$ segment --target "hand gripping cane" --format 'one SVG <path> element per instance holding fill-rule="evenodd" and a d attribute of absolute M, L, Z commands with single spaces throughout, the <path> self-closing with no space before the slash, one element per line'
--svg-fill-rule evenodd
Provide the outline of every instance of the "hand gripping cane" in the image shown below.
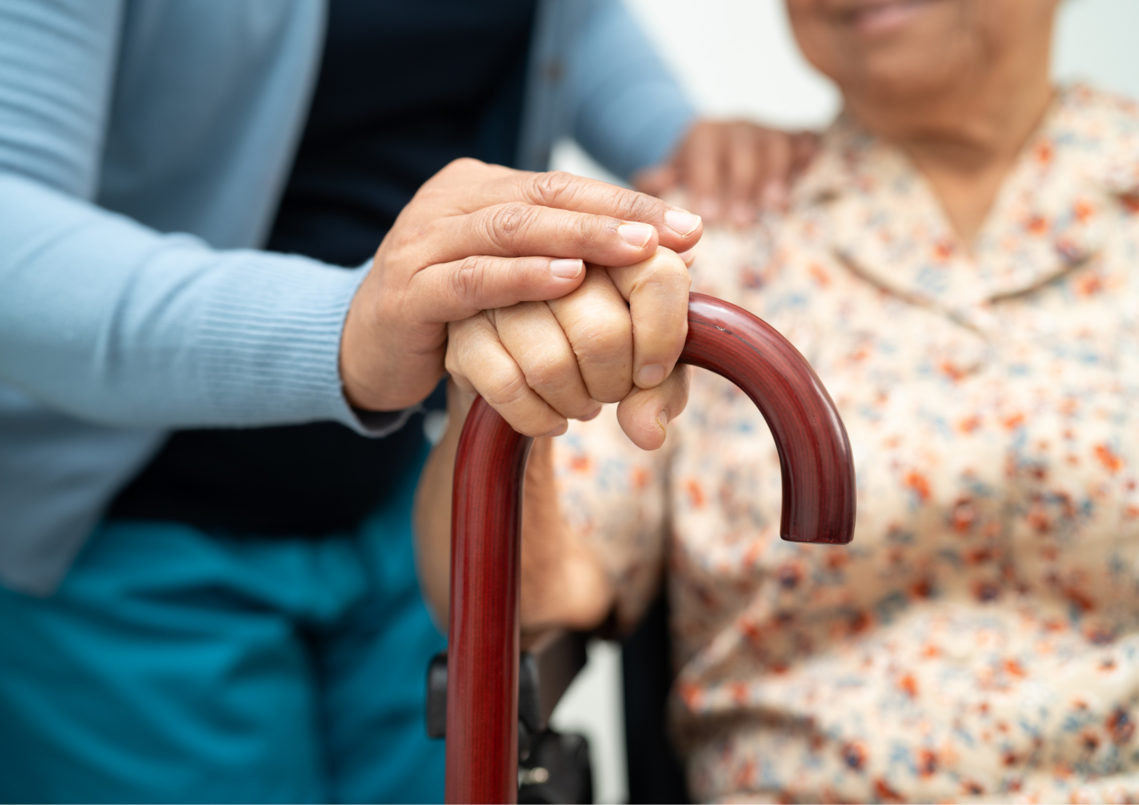
<path fill-rule="evenodd" d="M 522 488 L 531 439 L 518 434 L 480 397 L 471 409 L 459 443 L 454 476 L 446 742 L 446 800 L 450 803 L 514 803 L 517 798 L 520 528 Z M 773 433 L 780 460 L 783 488 L 781 537 L 790 541 L 841 544 L 851 541 L 855 517 L 855 484 L 850 445 L 842 422 L 824 386 L 798 351 L 773 328 L 741 308 L 701 294 L 690 295 L 689 330 L 681 362 L 711 370 L 736 383 L 758 407 Z"/>

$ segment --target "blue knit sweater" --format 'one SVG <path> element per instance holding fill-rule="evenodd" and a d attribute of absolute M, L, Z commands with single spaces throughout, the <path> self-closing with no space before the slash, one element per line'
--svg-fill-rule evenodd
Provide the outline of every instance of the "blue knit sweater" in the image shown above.
<path fill-rule="evenodd" d="M 344 401 L 338 370 L 338 348 L 345 312 L 368 267 L 346 272 L 305 258 L 259 252 L 287 175 L 320 58 L 324 9 L 320 0 L 8 0 L 0 6 L 0 582 L 17 589 L 46 594 L 58 583 L 115 491 L 151 456 L 168 428 L 200 426 L 261 426 L 332 419 L 377 436 L 399 425 L 399 416 L 361 422 Z M 543 169 L 555 137 L 572 135 L 608 168 L 623 176 L 665 157 L 691 119 L 693 112 L 626 10 L 616 0 L 545 0 L 538 15 L 520 148 L 523 166 Z"/>

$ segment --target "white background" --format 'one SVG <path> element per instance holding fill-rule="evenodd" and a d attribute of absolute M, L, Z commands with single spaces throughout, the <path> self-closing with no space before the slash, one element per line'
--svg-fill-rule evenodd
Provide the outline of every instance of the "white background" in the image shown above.
<path fill-rule="evenodd" d="M 750 118 L 787 127 L 824 127 L 837 110 L 838 98 L 830 84 L 803 61 L 789 32 L 781 0 L 626 0 L 674 73 L 704 116 L 726 118 Z M 1054 60 L 1056 76 L 1063 81 L 1079 78 L 1139 99 L 1139 0 L 1067 0 L 1062 9 Z M 588 669 L 573 685 L 553 717 L 556 728 L 587 733 L 592 745 L 597 802 L 621 802 L 626 799 L 619 649 L 610 643 L 593 645 Z M 555 167 L 601 178 L 614 180 L 571 143 L 562 143 L 554 152 Z"/>

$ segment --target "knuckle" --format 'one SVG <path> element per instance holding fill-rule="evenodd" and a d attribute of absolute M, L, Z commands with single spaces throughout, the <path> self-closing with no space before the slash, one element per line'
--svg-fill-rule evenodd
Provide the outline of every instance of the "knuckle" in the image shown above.
<path fill-rule="evenodd" d="M 417 250 L 423 243 L 432 243 L 436 241 L 436 226 L 434 222 L 410 222 L 405 226 L 394 226 L 389 235 L 392 239 L 392 246 L 401 253 Z"/>
<path fill-rule="evenodd" d="M 575 254 L 582 254 L 592 244 L 597 240 L 598 231 L 596 218 L 586 215 L 575 216 L 568 221 L 563 235 L 565 240 L 572 248 Z"/>
<path fill-rule="evenodd" d="M 459 359 L 455 352 L 453 345 L 449 342 L 447 349 L 445 353 L 444 366 L 445 371 L 450 375 L 457 378 L 463 373 L 463 368 Z"/>
<path fill-rule="evenodd" d="M 571 337 L 571 343 L 580 363 L 608 363 L 631 352 L 631 323 L 627 314 L 605 313 L 596 312 L 578 322 Z"/>
<path fill-rule="evenodd" d="M 492 241 L 503 248 L 510 249 L 515 243 L 524 238 L 528 230 L 534 225 L 535 208 L 530 205 L 519 202 L 512 202 L 496 206 L 488 217 L 489 235 Z"/>
<path fill-rule="evenodd" d="M 485 321 L 485 311 L 458 322 L 450 322 L 447 326 L 447 338 L 445 354 L 445 368 L 448 373 L 459 375 L 465 375 L 472 364 L 477 366 L 477 361 L 472 361 L 472 352 L 476 351 L 481 341 L 479 332 Z"/>
<path fill-rule="evenodd" d="M 723 134 L 725 130 L 726 124 L 715 121 L 705 121 L 698 124 L 693 128 L 691 138 L 690 138 L 694 144 L 705 145 L 720 138 Z"/>
<path fill-rule="evenodd" d="M 567 375 L 567 367 L 563 362 L 555 360 L 536 361 L 535 363 L 524 368 L 524 374 L 527 385 L 532 389 L 539 392 L 555 390 L 563 386 Z"/>
<path fill-rule="evenodd" d="M 519 361 L 528 387 L 545 399 L 559 399 L 573 395 L 574 381 L 578 377 L 577 360 L 571 349 L 544 349 L 540 348 L 531 351 L 524 361 Z"/>
<path fill-rule="evenodd" d="M 512 368 L 502 368 L 486 380 L 485 388 L 478 389 L 483 397 L 493 406 L 497 408 L 516 404 L 525 398 L 528 388 L 525 378 L 521 373 Z"/>
<path fill-rule="evenodd" d="M 662 202 L 644 194 L 618 189 L 624 202 L 622 209 L 624 217 L 630 220 L 645 222 L 653 222 L 660 218 L 662 211 Z"/>
<path fill-rule="evenodd" d="M 551 171 L 534 174 L 531 180 L 533 195 L 537 202 L 546 206 L 559 206 L 566 201 L 566 196 L 572 196 L 575 187 L 579 179 L 572 174 L 565 171 Z"/>
<path fill-rule="evenodd" d="M 455 270 L 450 274 L 451 290 L 454 296 L 462 300 L 476 299 L 481 296 L 485 280 L 485 263 L 481 257 L 469 256 L 459 262 Z"/>
<path fill-rule="evenodd" d="M 634 388 L 633 384 L 631 379 L 620 379 L 613 377 L 608 377 L 603 384 L 595 381 L 590 385 L 589 390 L 591 397 L 597 402 L 605 404 L 612 403 L 618 403 L 625 399 Z"/>
<path fill-rule="evenodd" d="M 469 157 L 460 157 L 447 164 L 437 175 L 444 176 L 462 175 L 479 169 L 485 167 L 484 163 L 476 159 Z"/>
<path fill-rule="evenodd" d="M 691 283 L 691 276 L 682 259 L 674 253 L 661 250 L 657 252 L 643 264 L 639 279 L 641 283 L 653 284 L 662 286 L 690 288 Z"/>

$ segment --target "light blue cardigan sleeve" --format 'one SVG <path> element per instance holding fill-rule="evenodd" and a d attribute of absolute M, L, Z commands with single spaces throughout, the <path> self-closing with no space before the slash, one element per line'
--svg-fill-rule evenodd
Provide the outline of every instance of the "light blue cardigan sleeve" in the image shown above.
<path fill-rule="evenodd" d="M 281 424 L 330 418 L 361 428 L 343 398 L 338 371 L 338 348 L 344 316 L 364 272 L 331 268 L 311 260 L 238 249 L 217 249 L 193 235 L 162 233 L 99 206 L 100 173 L 116 86 L 115 73 L 127 6 L 116 0 L 8 0 L 0 5 L 0 381 L 53 408 L 89 422 L 130 428 Z M 298 110 L 256 109 L 262 118 L 303 119 L 306 85 L 281 88 L 303 96 Z M 311 37 L 302 14 L 281 37 Z M 202 71 L 200 82 L 240 80 Z M 272 196 L 278 188 L 248 187 L 246 194 Z M 258 198 L 268 219 L 276 202 Z M 238 219 L 248 211 L 236 203 L 229 214 Z M 319 30 L 311 48 L 318 54 Z"/>
<path fill-rule="evenodd" d="M 667 158 L 697 115 L 681 88 L 644 33 L 639 23 L 621 0 L 586 0 L 591 8 L 568 54 L 566 79 L 573 137 L 597 161 L 621 178 L 629 178 L 640 169 L 660 162 Z"/>
<path fill-rule="evenodd" d="M 696 118 L 696 111 L 632 14 L 620 0 L 545 0 L 539 8 L 528 90 L 527 117 L 520 145 L 519 165 L 530 170 L 546 170 L 550 145 L 560 137 L 572 137 L 595 159 L 618 177 L 629 180 L 639 169 L 664 161 Z"/>

